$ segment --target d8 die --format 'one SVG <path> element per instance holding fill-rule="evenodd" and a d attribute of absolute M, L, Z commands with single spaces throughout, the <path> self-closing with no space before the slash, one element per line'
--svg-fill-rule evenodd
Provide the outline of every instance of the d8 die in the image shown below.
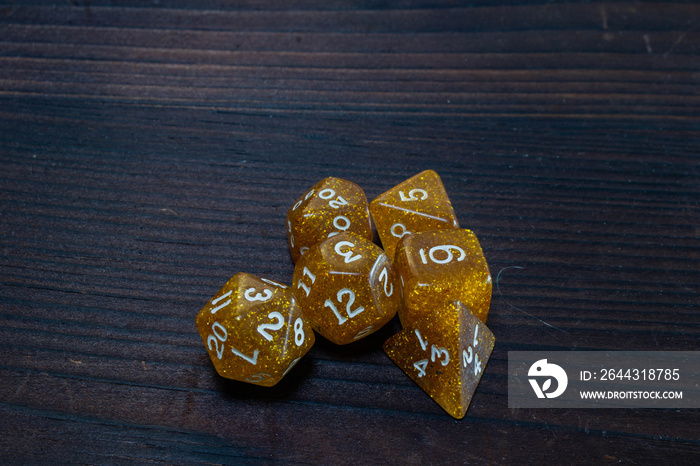
<path fill-rule="evenodd" d="M 450 415 L 458 419 L 464 417 L 493 348 L 495 339 L 490 330 L 460 302 L 452 302 L 446 305 L 431 308 L 431 314 L 424 319 L 412 322 L 384 343 L 384 351 L 395 363 Z"/>
<path fill-rule="evenodd" d="M 311 327 L 302 313 L 292 291 L 285 285 L 244 273 L 238 273 L 227 282 L 198 314 L 196 318 L 196 325 L 216 370 L 223 377 L 265 386 L 274 386 L 314 344 L 315 338 Z"/>
<path fill-rule="evenodd" d="M 398 284 L 390 260 L 380 248 L 368 240 L 352 233 L 343 233 L 316 244 L 296 262 L 292 285 L 301 306 L 316 331 L 336 344 L 348 344 L 377 330 L 395 315 L 400 301 Z"/>
<path fill-rule="evenodd" d="M 407 325 L 414 320 L 424 320 L 425 314 L 430 312 L 433 308 L 454 300 L 460 301 L 483 322 L 486 322 L 492 293 L 492 281 L 489 269 L 476 235 L 469 230 L 459 229 L 416 233 L 405 237 L 400 243 L 396 252 L 394 264 L 403 284 L 403 303 L 399 310 L 399 316 L 403 325 Z"/>
<path fill-rule="evenodd" d="M 437 173 L 431 170 L 422 172 L 403 182 L 374 199 L 370 205 L 370 211 L 376 226 L 382 244 L 389 257 L 393 259 L 396 246 L 401 238 L 415 232 L 445 229 L 457 229 L 459 225 L 448 197 L 441 180 Z"/>
<path fill-rule="evenodd" d="M 298 199 L 288 211 L 287 216 L 288 241 L 292 258 L 295 263 L 312 246 L 316 243 L 341 232 L 353 232 L 369 240 L 373 238 L 373 227 L 371 221 L 367 199 L 363 190 L 357 184 L 338 178 L 329 177 L 320 181 Z"/>

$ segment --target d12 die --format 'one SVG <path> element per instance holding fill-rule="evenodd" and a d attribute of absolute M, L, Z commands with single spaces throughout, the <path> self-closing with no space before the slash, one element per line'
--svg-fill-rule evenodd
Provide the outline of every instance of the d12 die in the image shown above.
<path fill-rule="evenodd" d="M 433 308 L 430 317 L 420 321 L 413 322 L 385 342 L 384 351 L 395 363 L 450 415 L 458 419 L 464 417 L 491 353 L 495 342 L 494 336 L 484 323 L 468 310 L 462 303 L 453 302 L 445 306 Z"/>
<path fill-rule="evenodd" d="M 292 292 L 287 286 L 245 273 L 238 273 L 227 282 L 198 314 L 196 318 L 196 326 L 217 372 L 223 377 L 265 386 L 274 386 L 314 344 L 315 336 Z"/>
<path fill-rule="evenodd" d="M 403 325 L 407 325 L 416 320 L 421 321 L 436 306 L 440 306 L 454 300 L 463 302 L 482 322 L 486 322 L 492 293 L 492 281 L 489 269 L 477 237 L 471 230 L 458 229 L 415 233 L 402 239 L 397 249 L 394 263 L 403 285 L 403 301 L 399 311 L 399 316 Z"/>
<path fill-rule="evenodd" d="M 398 284 L 390 260 L 381 249 L 370 241 L 352 233 L 343 233 L 316 244 L 296 263 L 292 285 L 305 314 L 311 322 L 313 329 L 336 344 L 348 344 L 377 330 L 395 315 L 400 301 Z"/>
<path fill-rule="evenodd" d="M 344 179 L 329 177 L 320 181 L 296 201 L 287 213 L 288 241 L 292 258 L 295 263 L 313 245 L 327 238 L 343 232 L 353 232 L 369 240 L 373 238 L 373 229 L 367 199 L 364 192 L 358 185 Z"/>
<path fill-rule="evenodd" d="M 437 173 L 431 170 L 422 172 L 403 182 L 374 199 L 370 205 L 370 211 L 376 226 L 382 244 L 389 257 L 393 259 L 396 246 L 401 238 L 415 232 L 460 228 L 451 204 L 441 180 Z"/>

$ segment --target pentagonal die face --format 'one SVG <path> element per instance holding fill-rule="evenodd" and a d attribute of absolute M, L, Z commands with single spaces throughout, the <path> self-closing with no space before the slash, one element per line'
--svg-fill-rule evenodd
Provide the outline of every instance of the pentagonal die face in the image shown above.
<path fill-rule="evenodd" d="M 367 199 L 363 190 L 357 184 L 338 178 L 329 177 L 322 180 L 310 189 L 296 201 L 287 213 L 288 242 L 292 258 L 295 262 L 316 243 L 342 232 L 353 232 L 368 240 L 372 240 L 373 232 Z"/>
<path fill-rule="evenodd" d="M 311 326 L 303 315 L 292 291 L 284 285 L 244 273 L 238 273 L 225 284 L 199 313 L 196 318 L 196 326 L 217 372 L 223 377 L 264 386 L 274 386 L 313 345 L 315 339 Z"/>
<path fill-rule="evenodd" d="M 379 329 L 395 315 L 400 301 L 400 293 L 396 275 L 386 254 L 370 241 L 352 233 L 344 233 L 332 237 L 312 247 L 296 264 L 292 282 L 292 287 L 303 310 L 315 331 L 337 344 L 351 343 Z"/>
<path fill-rule="evenodd" d="M 459 225 L 450 201 L 439 175 L 435 171 L 426 170 L 408 179 L 374 199 L 370 205 L 370 210 L 383 246 L 388 256 L 393 260 L 396 248 L 401 238 L 416 232 L 447 229 L 458 229 Z"/>
<path fill-rule="evenodd" d="M 468 229 L 458 229 L 416 233 L 408 236 L 401 241 L 396 251 L 395 266 L 403 283 L 403 301 L 399 311 L 399 316 L 404 327 L 416 319 L 420 320 L 434 308 L 445 305 L 451 301 L 460 301 L 483 322 L 486 322 L 492 293 L 492 282 L 489 269 L 476 235 Z"/>

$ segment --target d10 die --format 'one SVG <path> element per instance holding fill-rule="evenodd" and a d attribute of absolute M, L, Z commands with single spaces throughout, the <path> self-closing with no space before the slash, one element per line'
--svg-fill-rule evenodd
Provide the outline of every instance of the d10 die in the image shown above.
<path fill-rule="evenodd" d="M 422 172 L 403 182 L 374 199 L 370 205 L 370 211 L 377 228 L 378 233 L 383 246 L 389 257 L 393 259 L 396 246 L 401 238 L 415 232 L 460 228 L 448 197 L 441 180 L 437 173 L 431 170 Z"/>
<path fill-rule="evenodd" d="M 486 322 L 492 293 L 492 281 L 489 269 L 476 235 L 468 229 L 459 229 L 416 233 L 405 237 L 400 243 L 396 252 L 394 264 L 403 284 L 403 302 L 398 314 L 404 326 L 416 320 L 422 321 L 431 310 L 453 300 L 460 301 L 484 322 Z"/>
<path fill-rule="evenodd" d="M 377 330 L 395 315 L 400 301 L 400 292 L 391 261 L 381 249 L 370 241 L 352 233 L 343 233 L 316 244 L 296 262 L 292 285 L 305 314 L 311 322 L 313 329 L 336 344 L 348 344 Z"/>
<path fill-rule="evenodd" d="M 196 325 L 216 370 L 223 377 L 265 386 L 274 386 L 314 344 L 315 338 L 310 325 L 302 313 L 292 291 L 285 285 L 244 273 L 238 273 L 227 282 L 198 314 L 196 318 Z"/>
<path fill-rule="evenodd" d="M 450 415 L 458 419 L 464 417 L 494 346 L 494 336 L 484 323 L 468 310 L 462 303 L 453 302 L 445 306 L 432 308 L 430 317 L 420 321 L 413 322 L 385 342 L 384 351 L 395 363 Z"/>
<path fill-rule="evenodd" d="M 349 181 L 337 178 L 329 177 L 320 181 L 297 200 L 287 213 L 288 241 L 292 258 L 295 263 L 313 245 L 327 238 L 346 231 L 355 233 L 369 240 L 373 238 L 373 229 L 369 212 L 369 208 L 365 192 L 357 185 Z"/>

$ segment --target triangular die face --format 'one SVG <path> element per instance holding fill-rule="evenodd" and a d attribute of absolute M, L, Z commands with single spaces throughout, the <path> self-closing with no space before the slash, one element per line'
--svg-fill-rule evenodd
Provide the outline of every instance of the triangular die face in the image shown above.
<path fill-rule="evenodd" d="M 428 199 L 430 191 L 435 191 L 431 187 L 437 184 L 445 191 L 438 174 L 431 170 L 426 170 L 402 182 L 376 198 L 376 200 L 383 204 L 392 205 L 403 205 L 407 202 L 413 202 L 417 205 Z"/>
<path fill-rule="evenodd" d="M 405 328 L 385 342 L 384 351 L 397 365 L 450 415 L 457 418 L 463 417 L 465 411 L 461 407 L 461 398 L 459 364 L 457 357 L 456 345 L 447 346 L 444 338 L 439 338 L 432 332 L 415 328 Z M 459 342 L 453 339 L 453 343 Z"/>
<path fill-rule="evenodd" d="M 406 212 L 412 212 L 428 219 L 448 209 L 452 211 L 448 197 L 443 184 L 438 174 L 431 170 L 426 170 L 404 181 L 375 199 L 375 203 L 384 208 L 394 208 Z"/>
<path fill-rule="evenodd" d="M 495 339 L 494 335 L 482 321 L 459 302 L 461 320 L 459 353 L 460 371 L 461 401 L 465 411 L 468 407 L 484 372 L 487 363 L 494 347 Z"/>
<path fill-rule="evenodd" d="M 493 347 L 493 335 L 482 322 L 460 303 L 453 303 L 436 313 L 430 321 L 419 322 L 405 328 L 385 342 L 384 351 L 395 363 L 450 415 L 458 419 L 464 417 L 483 372 Z"/>
<path fill-rule="evenodd" d="M 384 349 L 388 356 L 413 380 L 446 411 L 453 417 L 462 418 L 466 409 L 461 406 L 461 383 L 459 353 L 460 337 L 460 305 L 451 302 L 451 304 L 434 310 L 429 318 L 408 326 L 385 342 Z"/>
<path fill-rule="evenodd" d="M 408 234 L 423 231 L 459 228 L 455 214 L 443 185 L 437 173 L 431 170 L 427 170 L 418 174 L 379 196 L 372 201 L 370 208 L 379 236 L 388 255 L 392 258 L 399 240 Z"/>

